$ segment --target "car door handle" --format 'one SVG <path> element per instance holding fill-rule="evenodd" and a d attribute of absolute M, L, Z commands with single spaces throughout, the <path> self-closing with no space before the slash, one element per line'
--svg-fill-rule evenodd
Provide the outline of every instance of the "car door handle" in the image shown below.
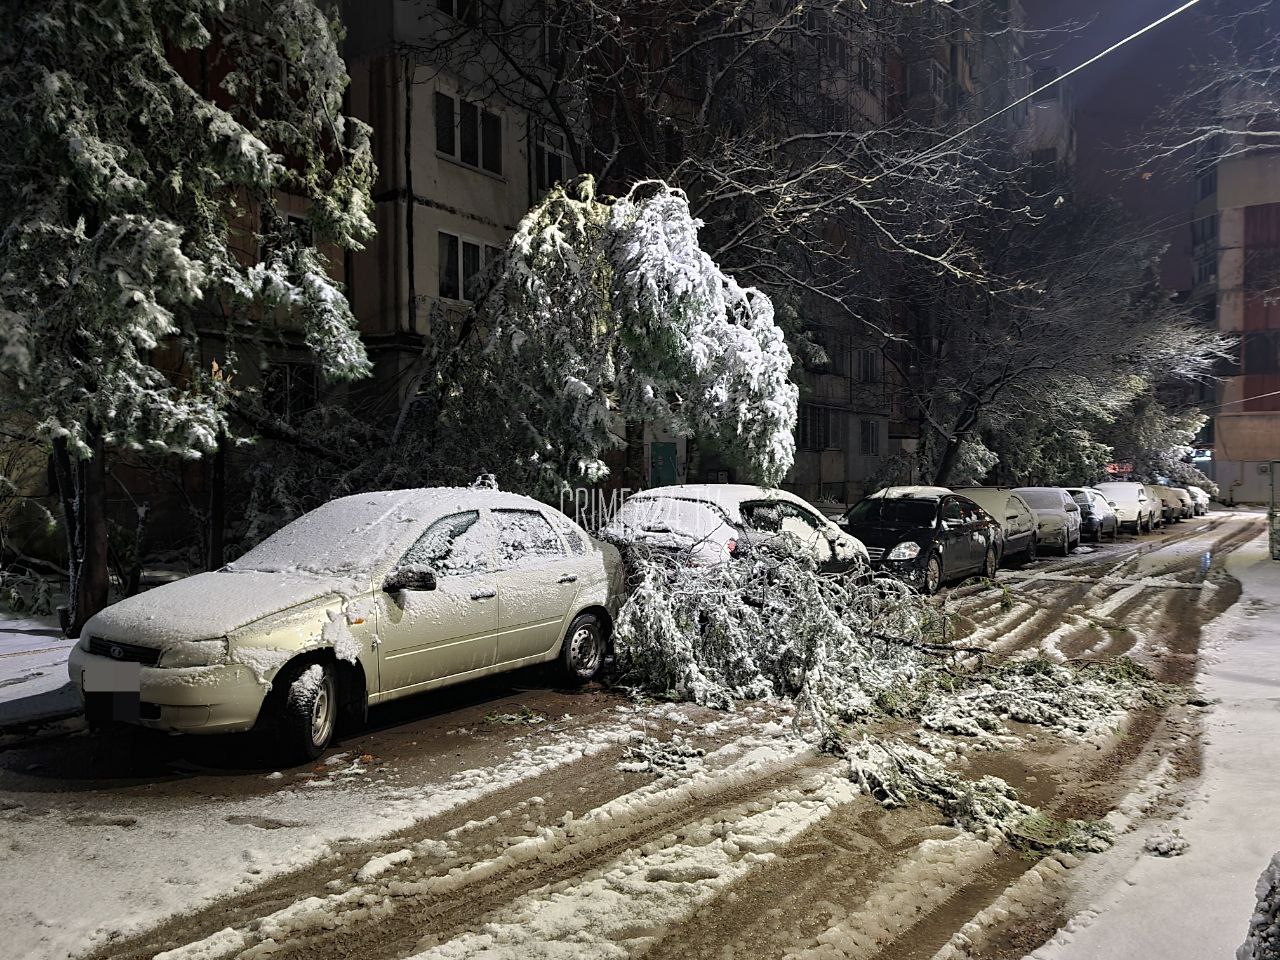
<path fill-rule="evenodd" d="M 577 575 L 569 574 L 560 577 L 558 583 L 563 584 L 574 583 L 578 579 Z"/>
<path fill-rule="evenodd" d="M 489 590 L 483 590 L 475 592 L 470 595 L 471 600 L 477 601 L 494 598 L 497 594 L 496 590 L 491 589 Z"/>

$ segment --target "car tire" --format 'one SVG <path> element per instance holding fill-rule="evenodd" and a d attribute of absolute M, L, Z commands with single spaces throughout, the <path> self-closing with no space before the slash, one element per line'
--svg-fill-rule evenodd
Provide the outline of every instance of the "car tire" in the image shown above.
<path fill-rule="evenodd" d="M 592 613 L 581 613 L 572 621 L 563 641 L 559 658 L 559 670 L 566 683 L 576 686 L 587 683 L 599 673 L 605 661 L 607 646 L 605 630 L 599 617 Z"/>
<path fill-rule="evenodd" d="M 989 580 L 994 580 L 996 576 L 999 560 L 996 550 L 993 546 L 988 546 L 984 559 L 982 571 L 982 576 Z"/>
<path fill-rule="evenodd" d="M 1099 522 L 1096 533 L 1093 538 L 1093 543 L 1102 544 L 1104 537 L 1103 525 Z"/>
<path fill-rule="evenodd" d="M 940 556 L 935 552 L 930 554 L 925 567 L 923 587 L 925 594 L 930 596 L 936 595 L 941 588 L 943 579 L 943 569 Z"/>
<path fill-rule="evenodd" d="M 1064 542 L 1061 555 L 1064 557 L 1068 557 L 1071 555 L 1072 547 L 1069 536 L 1064 538 Z"/>
<path fill-rule="evenodd" d="M 275 742 L 275 753 L 281 760 L 291 763 L 301 763 L 317 759 L 330 744 L 337 724 L 339 706 L 336 674 L 331 664 L 314 662 L 293 663 L 285 667 L 273 682 L 267 732 Z"/>
<path fill-rule="evenodd" d="M 1029 564 L 1035 562 L 1037 558 L 1037 541 L 1033 534 L 1029 539 L 1028 545 L 1023 556 L 1023 564 Z"/>

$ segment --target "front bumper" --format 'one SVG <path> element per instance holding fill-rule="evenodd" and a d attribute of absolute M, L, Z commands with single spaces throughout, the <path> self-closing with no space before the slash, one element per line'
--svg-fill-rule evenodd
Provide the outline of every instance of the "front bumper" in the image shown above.
<path fill-rule="evenodd" d="M 1042 545 L 1064 545 L 1069 542 L 1069 531 L 1065 528 L 1047 529 L 1040 529 L 1038 532 L 1038 543 Z"/>
<path fill-rule="evenodd" d="M 90 683 L 86 692 L 86 673 L 120 666 L 116 661 L 88 653 L 77 644 L 68 657 L 68 674 L 87 712 L 100 712 L 145 727 L 173 732 L 206 734 L 248 731 L 256 722 L 267 690 L 246 665 L 233 663 L 196 667 L 138 667 L 138 689 L 103 690 Z"/>
<path fill-rule="evenodd" d="M 869 563 L 873 573 L 886 574 L 914 586 L 921 586 L 924 582 L 923 554 L 919 557 L 907 560 L 890 560 L 883 558 Z"/>

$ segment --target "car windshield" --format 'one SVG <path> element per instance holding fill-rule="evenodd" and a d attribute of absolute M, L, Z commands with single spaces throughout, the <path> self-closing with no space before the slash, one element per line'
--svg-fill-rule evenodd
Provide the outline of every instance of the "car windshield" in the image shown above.
<path fill-rule="evenodd" d="M 911 526 L 932 526 L 936 519 L 939 502 L 935 499 L 890 498 L 875 498 L 862 500 L 852 508 L 846 516 L 846 523 L 852 525 L 868 525 L 877 524 Z"/>
<path fill-rule="evenodd" d="M 1068 491 L 1077 504 L 1084 506 L 1090 505 L 1090 499 L 1088 494 L 1082 490 L 1070 490 Z"/>
<path fill-rule="evenodd" d="M 370 573 L 400 537 L 406 521 L 413 519 L 412 511 L 405 512 L 403 497 L 372 494 L 367 497 L 350 497 L 330 502 L 298 518 L 223 568 L 232 572 L 296 572 L 340 576 L 349 576 Z"/>
<path fill-rule="evenodd" d="M 1034 509 L 1061 509 L 1063 505 L 1061 495 L 1055 490 L 1024 490 L 1019 492 L 1020 496 Z"/>
<path fill-rule="evenodd" d="M 716 508 L 701 502 L 669 497 L 632 498 L 624 504 L 611 525 L 623 528 L 627 536 L 640 537 L 647 535 L 671 535 L 696 541 L 708 538 L 721 528 L 727 526 L 725 518 Z"/>

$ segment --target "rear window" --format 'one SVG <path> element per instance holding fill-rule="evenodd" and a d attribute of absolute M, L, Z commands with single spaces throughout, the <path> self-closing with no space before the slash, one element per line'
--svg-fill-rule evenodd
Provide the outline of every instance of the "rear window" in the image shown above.
<path fill-rule="evenodd" d="M 919 500 L 903 498 L 876 498 L 862 500 L 850 510 L 845 519 L 846 523 L 852 525 L 867 525 L 880 523 L 916 526 L 930 526 L 935 522 L 939 505 L 937 500 Z"/>
<path fill-rule="evenodd" d="M 1068 491 L 1077 504 L 1086 506 L 1090 504 L 1090 498 L 1086 492 L 1073 490 L 1072 491 Z"/>
<path fill-rule="evenodd" d="M 1063 506 L 1062 496 L 1056 491 L 1048 490 L 1024 490 L 1019 492 L 1020 496 L 1034 509 L 1057 509 Z"/>

